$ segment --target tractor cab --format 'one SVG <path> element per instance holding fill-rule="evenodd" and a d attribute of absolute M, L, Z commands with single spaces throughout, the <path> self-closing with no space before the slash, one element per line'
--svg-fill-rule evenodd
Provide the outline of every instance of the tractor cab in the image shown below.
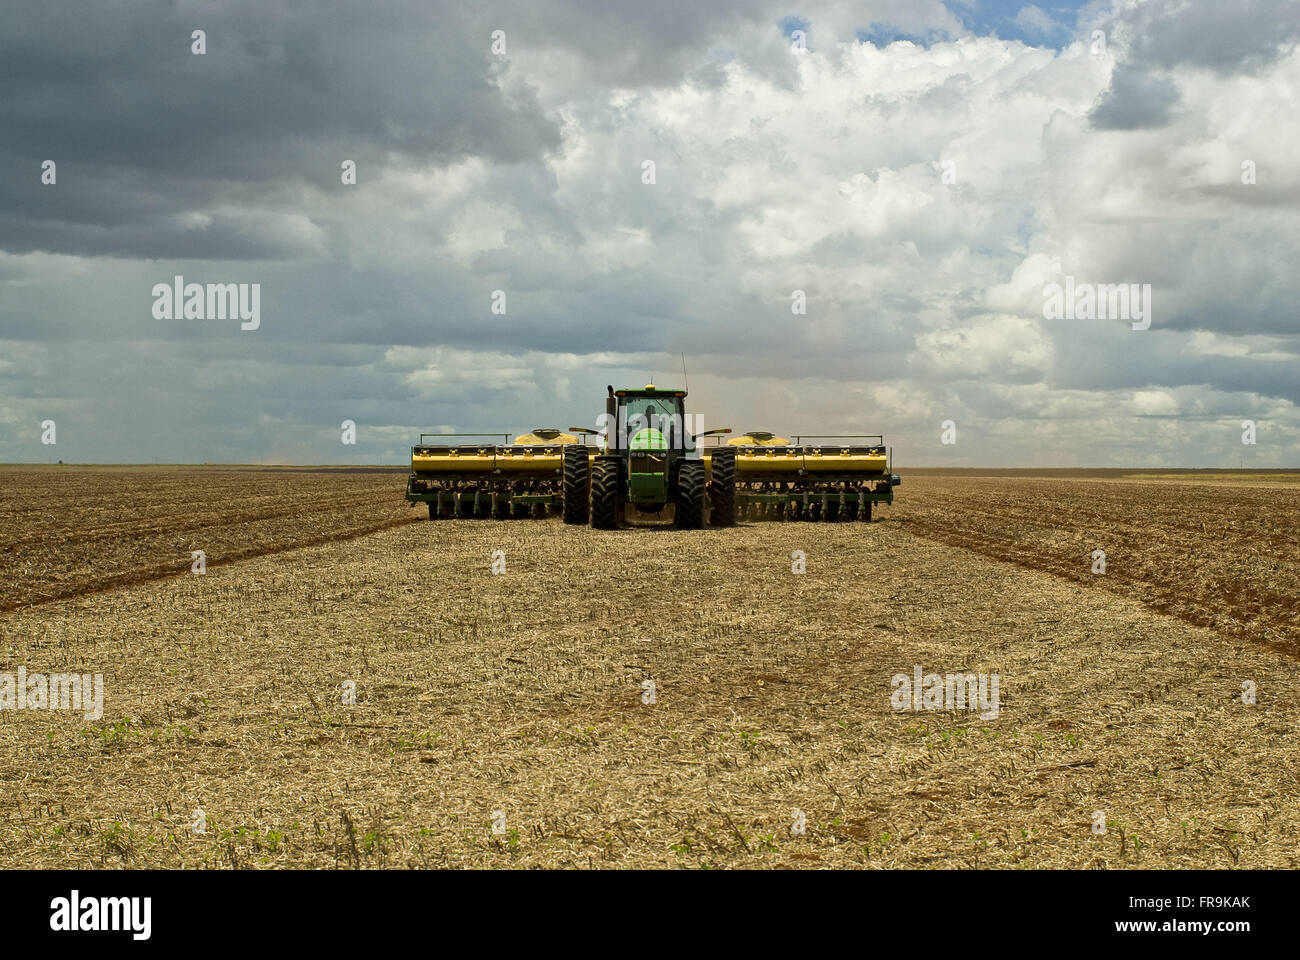
<path fill-rule="evenodd" d="M 656 451 L 671 450 L 683 452 L 694 448 L 693 438 L 689 434 L 684 408 L 685 390 L 657 389 L 652 383 L 639 390 L 623 389 L 614 391 L 615 408 L 613 420 L 606 426 L 617 434 L 617 439 L 609 448 L 633 451 Z"/>
<path fill-rule="evenodd" d="M 610 432 L 606 452 L 620 451 L 626 470 L 626 501 L 644 512 L 658 512 L 670 500 L 670 487 L 678 460 L 694 449 L 694 438 L 688 436 L 684 411 L 685 390 L 660 389 L 649 383 L 642 390 L 622 389 L 614 391 L 615 415 L 607 425 Z"/>

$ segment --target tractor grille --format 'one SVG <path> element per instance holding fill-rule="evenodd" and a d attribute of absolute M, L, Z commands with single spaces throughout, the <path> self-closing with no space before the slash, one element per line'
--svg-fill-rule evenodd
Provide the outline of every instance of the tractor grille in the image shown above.
<path fill-rule="evenodd" d="M 665 471 L 666 458 L 662 455 L 636 453 L 630 457 L 630 470 L 634 473 L 661 473 Z"/>

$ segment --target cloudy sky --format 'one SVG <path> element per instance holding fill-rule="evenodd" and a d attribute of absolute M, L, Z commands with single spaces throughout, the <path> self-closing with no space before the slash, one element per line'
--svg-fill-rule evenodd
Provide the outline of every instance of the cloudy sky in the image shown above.
<path fill-rule="evenodd" d="M 1293 0 L 1122 0 L 1037 5 L 989 0 L 870 0 L 848 3 L 753 0 L 520 0 L 467 3 L 256 0 L 106 0 L 69 4 L 15 0 L 0 15 L 0 461 L 400 463 L 419 430 L 503 430 L 594 424 L 606 383 L 680 385 L 684 353 L 693 407 L 713 426 L 811 433 L 885 433 L 900 465 L 1300 465 L 1300 5 Z M 1151 284 L 1151 327 L 1136 331 L 1127 319 L 1044 319 L 1044 288 L 1069 276 L 1078 284 Z M 157 317 L 154 288 L 179 274 L 188 282 L 260 284 L 260 328 L 241 331 L 238 319 Z M 341 444 L 341 421 L 356 421 L 357 444 Z M 1241 444 L 1244 419 L 1258 424 L 1257 445 Z M 41 444 L 44 420 L 56 422 L 56 445 Z M 940 443 L 949 419 L 958 442 Z"/>

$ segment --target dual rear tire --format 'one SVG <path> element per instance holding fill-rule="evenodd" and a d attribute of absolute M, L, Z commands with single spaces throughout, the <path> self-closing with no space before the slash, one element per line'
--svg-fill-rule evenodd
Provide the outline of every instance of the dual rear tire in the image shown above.
<path fill-rule="evenodd" d="M 737 520 L 736 473 L 735 450 L 719 448 L 714 450 L 711 457 L 711 479 L 709 485 L 710 521 L 712 526 L 727 527 L 735 526 Z"/>
<path fill-rule="evenodd" d="M 625 482 L 622 459 L 615 456 L 598 456 L 592 464 L 586 446 L 570 445 L 564 448 L 563 459 L 563 521 L 571 525 L 591 524 L 596 529 L 614 529 L 620 524 L 625 508 Z M 735 450 L 715 450 L 712 457 L 712 480 L 707 480 L 704 460 L 683 460 L 678 467 L 674 500 L 674 525 L 680 529 L 699 529 L 703 527 L 707 508 L 711 525 L 734 526 L 737 518 Z"/>
<path fill-rule="evenodd" d="M 622 463 L 618 457 L 602 457 L 596 459 L 591 475 L 591 489 L 590 522 L 592 527 L 598 529 L 616 529 L 622 517 L 624 506 Z"/>
<path fill-rule="evenodd" d="M 703 525 L 706 497 L 706 482 L 705 465 L 703 460 L 683 460 L 678 468 L 674 523 L 678 529 L 700 529 Z"/>
<path fill-rule="evenodd" d="M 586 445 L 572 444 L 563 448 L 562 480 L 563 484 L 563 523 L 573 525 L 584 525 L 588 522 L 589 512 L 588 498 L 591 478 L 591 470 Z"/>

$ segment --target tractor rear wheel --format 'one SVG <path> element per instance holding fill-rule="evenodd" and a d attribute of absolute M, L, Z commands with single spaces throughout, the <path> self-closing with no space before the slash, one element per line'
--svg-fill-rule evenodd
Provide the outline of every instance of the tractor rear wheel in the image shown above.
<path fill-rule="evenodd" d="M 677 495 L 675 503 L 675 526 L 680 529 L 698 529 L 702 528 L 706 495 L 705 466 L 702 460 L 683 460 L 680 464 L 677 481 Z"/>
<path fill-rule="evenodd" d="M 619 518 L 619 509 L 622 503 L 621 476 L 620 463 L 618 459 L 601 457 L 596 460 L 591 477 L 591 498 L 590 519 L 591 527 L 599 529 L 617 529 Z"/>
<path fill-rule="evenodd" d="M 710 523 L 715 526 L 726 527 L 735 526 L 737 520 L 736 503 L 736 470 L 734 449 L 718 449 L 713 451 L 711 459 L 711 468 L 712 476 L 709 491 L 710 509 Z"/>
<path fill-rule="evenodd" d="M 586 445 L 571 444 L 564 447 L 563 458 L 563 520 L 565 524 L 583 525 L 587 523 L 589 514 L 588 495 L 591 470 Z"/>

